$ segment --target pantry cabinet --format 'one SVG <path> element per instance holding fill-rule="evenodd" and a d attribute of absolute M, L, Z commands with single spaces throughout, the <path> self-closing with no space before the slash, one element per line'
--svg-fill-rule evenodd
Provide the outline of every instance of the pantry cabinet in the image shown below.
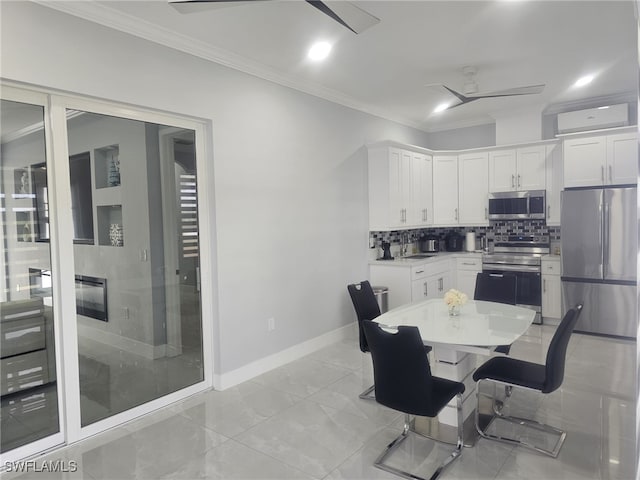
<path fill-rule="evenodd" d="M 605 134 L 566 136 L 563 147 L 564 153 L 564 188 L 629 184 L 637 182 L 638 168 L 637 170 L 638 154 L 637 133 L 634 131 L 611 134 Z"/>
<path fill-rule="evenodd" d="M 386 230 L 429 226 L 432 222 L 433 215 L 432 178 L 432 159 L 430 155 L 392 146 L 382 146 L 369 149 L 369 218 L 370 230 Z"/>
<path fill-rule="evenodd" d="M 494 192 L 502 192 L 532 190 L 545 190 L 546 176 L 546 150 L 544 145 L 534 145 L 520 148 L 499 150 L 489 152 L 489 191 Z"/>

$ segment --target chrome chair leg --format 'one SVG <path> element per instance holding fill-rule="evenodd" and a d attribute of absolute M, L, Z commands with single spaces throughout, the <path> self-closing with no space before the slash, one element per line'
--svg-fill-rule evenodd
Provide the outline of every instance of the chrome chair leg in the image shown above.
<path fill-rule="evenodd" d="M 359 395 L 359 399 L 375 400 L 375 392 L 374 394 L 375 389 L 375 385 L 372 385 L 369 387 L 361 393 Z"/>
<path fill-rule="evenodd" d="M 376 467 L 393 474 L 412 480 L 427 480 L 415 474 L 392 467 L 383 462 L 395 449 L 399 447 L 408 436 L 411 424 L 410 416 L 405 414 L 404 426 L 403 431 L 399 436 L 394 439 L 378 457 L 374 463 Z M 461 455 L 464 441 L 462 405 L 462 396 L 460 393 L 456 398 L 457 419 L 458 423 L 456 448 L 437 468 L 428 480 L 436 480 L 449 465 Z"/>
<path fill-rule="evenodd" d="M 483 379 L 477 382 L 477 405 L 475 415 L 475 425 L 479 435 L 485 438 L 510 444 L 522 446 L 552 457 L 556 458 L 566 438 L 566 432 L 555 427 L 538 422 L 534 420 L 521 417 L 504 415 L 502 412 L 502 404 L 496 405 L 495 390 L 497 382 Z M 533 429 L 547 433 L 556 435 L 558 439 L 553 449 L 549 450 L 520 439 L 487 433 L 488 427 L 497 418 L 516 424 L 533 428 Z M 481 384 L 485 381 L 490 381 L 494 386 L 494 394 L 492 400 L 492 408 L 493 416 L 483 431 L 480 425 L 480 396 L 490 397 L 489 395 L 481 393 Z"/>

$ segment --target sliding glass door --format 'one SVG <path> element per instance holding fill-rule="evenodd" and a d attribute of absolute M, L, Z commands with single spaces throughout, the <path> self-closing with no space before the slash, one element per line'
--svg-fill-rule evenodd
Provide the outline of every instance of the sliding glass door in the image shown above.
<path fill-rule="evenodd" d="M 208 224 L 200 222 L 199 160 L 204 154 L 204 125 L 187 119 L 77 98 L 36 93 L 40 103 L 20 102 L 5 93 L 20 89 L 3 88 L 1 151 L 1 200 L 3 254 L 0 259 L 1 369 L 1 452 L 3 461 L 17 459 L 100 432 L 211 386 L 211 306 L 209 295 L 203 303 L 200 284 L 211 282 L 208 254 L 201 249 L 201 234 L 208 235 Z"/>
<path fill-rule="evenodd" d="M 48 168 L 51 160 L 48 156 L 44 125 L 45 99 L 34 95 L 17 95 L 20 101 L 0 99 L 0 204 L 2 251 L 0 258 L 0 387 L 0 454 L 22 448 L 27 454 L 62 442 L 61 432 L 56 353 L 57 319 L 52 278 L 58 274 L 52 266 L 50 235 Z M 35 444 L 41 445 L 33 450 L 29 447 Z M 41 104 L 27 103 L 32 100 Z"/>
<path fill-rule="evenodd" d="M 73 246 L 81 423 L 83 427 L 204 380 L 201 312 L 199 288 L 199 247 L 196 184 L 195 131 L 170 126 L 118 117 L 66 109 L 69 162 L 69 183 L 74 237 Z"/>

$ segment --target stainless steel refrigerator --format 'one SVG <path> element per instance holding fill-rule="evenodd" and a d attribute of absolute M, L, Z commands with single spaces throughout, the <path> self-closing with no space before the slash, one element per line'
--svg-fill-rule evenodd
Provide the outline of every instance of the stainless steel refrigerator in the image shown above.
<path fill-rule="evenodd" d="M 637 279 L 636 275 L 637 255 L 637 189 L 633 187 L 564 190 L 562 196 L 561 227 L 562 290 L 563 304 L 565 310 L 578 303 L 583 303 L 584 307 L 575 329 L 582 332 L 635 338 L 637 333 Z"/>

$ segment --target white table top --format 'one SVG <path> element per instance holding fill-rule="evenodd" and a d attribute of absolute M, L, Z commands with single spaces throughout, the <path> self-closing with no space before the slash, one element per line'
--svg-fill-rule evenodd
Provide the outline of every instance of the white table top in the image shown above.
<path fill-rule="evenodd" d="M 465 345 L 487 347 L 510 344 L 525 333 L 535 318 L 535 311 L 526 308 L 493 302 L 479 301 L 469 301 L 461 307 L 459 315 L 454 317 L 449 316 L 447 307 L 443 299 L 432 299 L 405 305 L 391 310 L 376 318 L 376 322 L 386 325 L 393 326 L 405 325 L 418 327 L 423 341 L 427 344 Z"/>

